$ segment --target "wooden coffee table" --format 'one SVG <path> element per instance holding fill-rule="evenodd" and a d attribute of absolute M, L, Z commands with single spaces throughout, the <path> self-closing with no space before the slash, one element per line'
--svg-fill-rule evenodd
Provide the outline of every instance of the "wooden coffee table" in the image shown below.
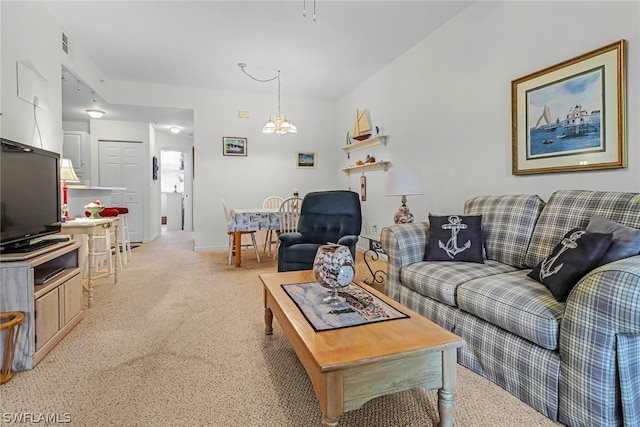
<path fill-rule="evenodd" d="M 463 339 L 389 298 L 358 280 L 353 281 L 410 317 L 327 331 L 315 332 L 294 302 L 282 288 L 281 284 L 306 283 L 314 281 L 312 271 L 296 271 L 292 272 L 260 274 L 260 278 L 264 286 L 265 324 L 265 334 L 272 334 L 272 321 L 275 316 L 311 380 L 323 414 L 323 426 L 337 426 L 340 416 L 345 412 L 356 409 L 373 398 L 414 388 L 438 389 L 438 409 L 440 417 L 440 426 L 452 426 L 454 418 L 454 392 L 457 381 L 457 366 L 456 349 L 466 344 Z"/>

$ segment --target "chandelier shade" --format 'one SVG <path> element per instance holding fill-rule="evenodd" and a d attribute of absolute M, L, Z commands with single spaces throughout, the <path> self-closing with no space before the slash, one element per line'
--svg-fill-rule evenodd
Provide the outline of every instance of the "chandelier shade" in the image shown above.
<path fill-rule="evenodd" d="M 264 126 L 262 132 L 265 133 L 273 133 L 280 134 L 293 133 L 297 133 L 297 128 L 293 122 L 284 116 L 279 115 L 275 117 L 271 116 Z"/>

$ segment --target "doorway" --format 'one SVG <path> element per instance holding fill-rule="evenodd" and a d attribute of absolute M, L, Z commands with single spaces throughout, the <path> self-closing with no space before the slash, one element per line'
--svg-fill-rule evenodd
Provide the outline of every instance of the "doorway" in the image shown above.
<path fill-rule="evenodd" d="M 168 231 L 175 231 L 190 230 L 190 222 L 188 217 L 189 209 L 185 209 L 186 201 L 188 194 L 185 178 L 185 167 L 186 153 L 180 151 L 162 150 L 160 154 L 161 186 L 161 211 L 162 223 Z"/>

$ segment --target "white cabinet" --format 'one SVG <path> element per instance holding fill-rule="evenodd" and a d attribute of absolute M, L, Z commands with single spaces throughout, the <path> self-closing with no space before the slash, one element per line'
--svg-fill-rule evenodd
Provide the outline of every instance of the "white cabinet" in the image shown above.
<path fill-rule="evenodd" d="M 12 370 L 17 371 L 31 369 L 83 318 L 83 291 L 79 265 L 78 250 L 81 244 L 72 240 L 47 247 L 28 253 L 0 254 L 0 312 L 15 311 L 22 312 L 25 316 L 20 328 Z M 35 284 L 36 279 L 44 269 L 58 268 L 62 271 L 43 284 Z M 0 353 L 4 354 L 5 340 L 0 340 Z"/>
<path fill-rule="evenodd" d="M 90 138 L 89 134 L 87 132 L 79 131 L 65 131 L 63 139 L 63 157 L 71 159 L 76 174 L 82 183 L 88 184 L 90 182 L 91 170 L 91 161 Z"/>

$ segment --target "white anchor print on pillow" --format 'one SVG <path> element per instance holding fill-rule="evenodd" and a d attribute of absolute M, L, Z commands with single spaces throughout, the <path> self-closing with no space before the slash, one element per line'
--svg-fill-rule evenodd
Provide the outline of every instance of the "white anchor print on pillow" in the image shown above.
<path fill-rule="evenodd" d="M 456 261 L 484 263 L 482 238 L 481 233 L 481 215 L 454 215 L 438 216 L 429 214 L 430 229 L 428 261 Z"/>

